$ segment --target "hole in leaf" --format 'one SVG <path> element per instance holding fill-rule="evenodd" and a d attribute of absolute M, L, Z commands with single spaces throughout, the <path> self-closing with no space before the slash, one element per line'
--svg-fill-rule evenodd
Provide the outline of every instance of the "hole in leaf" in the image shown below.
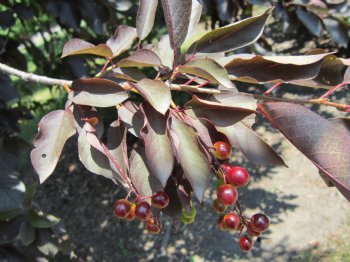
<path fill-rule="evenodd" d="M 46 158 L 46 154 L 42 154 L 42 158 Z"/>

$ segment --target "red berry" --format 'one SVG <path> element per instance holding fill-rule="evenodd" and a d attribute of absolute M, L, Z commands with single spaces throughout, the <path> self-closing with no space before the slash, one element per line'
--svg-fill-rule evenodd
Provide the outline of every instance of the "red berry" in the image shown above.
<path fill-rule="evenodd" d="M 261 232 L 257 232 L 252 229 L 251 229 L 250 225 L 248 225 L 247 230 L 247 234 L 250 236 L 258 236 L 262 233 Z"/>
<path fill-rule="evenodd" d="M 233 185 L 233 186 L 240 187 L 244 186 L 248 184 L 250 178 L 248 172 L 242 167 L 238 166 L 234 166 L 229 169 L 230 170 L 226 173 L 226 177 L 229 183 Z"/>
<path fill-rule="evenodd" d="M 149 203 L 145 201 L 141 201 L 143 202 L 139 202 L 136 206 L 135 214 L 138 219 L 142 220 L 146 220 L 150 217 L 151 213 L 151 207 Z"/>
<path fill-rule="evenodd" d="M 149 233 L 154 234 L 158 234 L 161 230 L 161 225 L 158 223 L 154 223 L 156 222 L 152 219 L 148 220 L 147 219 L 147 224 L 146 226 Z"/>
<path fill-rule="evenodd" d="M 114 213 L 116 217 L 123 219 L 126 217 L 127 217 L 131 210 L 131 204 L 128 200 L 124 199 L 120 199 L 116 201 L 114 205 Z"/>
<path fill-rule="evenodd" d="M 232 205 L 237 201 L 237 197 L 238 197 L 236 189 L 231 185 L 229 184 L 222 184 L 217 190 L 217 196 L 218 200 L 224 204 L 224 205 L 228 206 Z"/>
<path fill-rule="evenodd" d="M 265 231 L 269 227 L 269 223 L 270 223 L 268 218 L 265 214 L 257 213 L 252 216 L 251 219 L 249 226 L 252 230 L 257 232 L 261 232 Z"/>
<path fill-rule="evenodd" d="M 228 163 L 224 163 L 220 165 L 222 166 L 221 167 L 225 174 L 227 174 L 229 170 L 234 166 Z"/>
<path fill-rule="evenodd" d="M 135 203 L 132 203 L 131 209 L 128 215 L 124 218 L 126 221 L 130 221 L 134 220 L 136 216 L 135 217 L 136 205 Z"/>
<path fill-rule="evenodd" d="M 226 210 L 226 206 L 217 199 L 215 199 L 212 204 L 212 206 L 215 212 L 220 213 L 224 212 Z"/>
<path fill-rule="evenodd" d="M 227 229 L 233 230 L 237 230 L 239 228 L 240 224 L 240 219 L 238 215 L 234 213 L 229 213 L 224 216 L 223 224 L 224 222 L 224 227 Z"/>
<path fill-rule="evenodd" d="M 220 160 L 224 160 L 230 157 L 231 153 L 232 153 L 232 149 L 231 145 L 227 142 L 223 141 L 217 141 L 219 142 L 215 142 L 213 146 L 213 153 L 216 158 Z"/>
<path fill-rule="evenodd" d="M 239 240 L 240 247 L 242 250 L 247 252 L 250 251 L 253 245 L 253 243 L 252 239 L 247 236 L 241 236 Z"/>
<path fill-rule="evenodd" d="M 152 205 L 157 208 L 161 208 L 160 209 L 167 207 L 169 203 L 169 199 L 168 195 L 164 192 L 158 192 L 152 196 L 151 201 Z"/>

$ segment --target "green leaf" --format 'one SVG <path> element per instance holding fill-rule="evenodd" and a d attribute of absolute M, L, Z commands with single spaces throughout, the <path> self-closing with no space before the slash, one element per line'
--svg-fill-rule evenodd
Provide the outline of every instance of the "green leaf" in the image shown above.
<path fill-rule="evenodd" d="M 32 150 L 30 155 L 32 164 L 39 176 L 40 183 L 43 183 L 51 174 L 55 168 L 65 143 L 69 137 L 73 136 L 76 131 L 74 125 L 74 118 L 72 112 L 68 109 L 66 110 L 59 110 L 53 111 L 44 116 L 39 123 L 38 127 L 39 131 L 37 137 L 35 138 L 34 145 L 35 148 Z"/>
<path fill-rule="evenodd" d="M 28 246 L 34 241 L 35 237 L 35 229 L 29 224 L 27 220 L 25 220 L 21 223 L 19 234 L 20 232 L 20 237 L 21 241 L 24 246 Z"/>
<path fill-rule="evenodd" d="M 119 25 L 115 33 L 106 43 L 106 45 L 110 48 L 112 52 L 112 56 L 115 57 L 126 51 L 130 49 L 133 43 L 137 36 L 136 29 L 132 27 L 125 25 Z"/>
<path fill-rule="evenodd" d="M 91 78 L 89 79 L 80 79 L 74 80 L 71 88 L 74 92 L 73 96 L 72 101 L 77 104 L 93 106 L 98 107 L 109 107 L 114 106 L 126 100 L 129 96 L 128 94 L 121 86 L 114 82 L 106 79 L 96 78 Z"/>
<path fill-rule="evenodd" d="M 146 126 L 142 130 L 142 136 L 144 140 L 146 157 L 151 174 L 155 176 L 161 183 L 164 188 L 173 169 L 174 163 L 174 158 L 173 151 L 170 139 L 167 133 L 167 117 L 159 113 L 152 108 L 148 103 L 144 103 L 142 107 L 146 118 Z"/>
<path fill-rule="evenodd" d="M 159 182 L 155 177 L 151 175 L 148 167 L 145 155 L 144 148 L 139 147 L 139 148 L 132 150 L 129 161 L 130 163 L 130 177 L 134 186 L 141 197 L 148 197 L 159 191 L 163 191 L 163 188 Z"/>
<path fill-rule="evenodd" d="M 165 19 L 169 35 L 170 43 L 173 50 L 177 49 L 185 40 L 190 22 L 192 2 L 192 0 L 180 0 L 182 1 L 174 0 L 161 0 L 162 5 Z"/>
<path fill-rule="evenodd" d="M 176 152 L 176 156 L 186 176 L 189 180 L 196 196 L 199 201 L 202 202 L 204 195 L 205 190 L 208 186 L 211 173 L 211 171 L 208 158 L 207 157 L 198 141 L 197 135 L 194 129 L 175 117 L 171 117 L 170 136 L 171 134 L 172 142 Z"/>
<path fill-rule="evenodd" d="M 0 210 L 3 211 L 9 211 L 15 209 L 22 209 L 23 207 L 23 199 L 25 188 L 25 186 L 22 181 L 21 181 L 14 175 L 5 171 L 0 171 Z"/>
<path fill-rule="evenodd" d="M 323 53 L 321 54 L 298 56 L 281 56 L 265 57 L 257 55 L 236 58 L 233 57 L 233 60 L 225 65 L 228 73 L 232 76 L 231 80 L 237 80 L 244 81 L 244 78 L 249 78 L 247 82 L 263 83 L 266 82 L 289 82 L 294 80 L 307 79 L 313 78 L 318 75 L 323 59 L 331 53 Z"/>
<path fill-rule="evenodd" d="M 74 38 L 70 40 L 64 45 L 61 58 L 68 56 L 74 55 L 85 54 L 90 54 L 100 56 L 107 58 L 109 58 L 113 56 L 112 50 L 106 45 L 104 44 L 100 44 L 96 46 L 83 40 L 76 38 Z"/>
<path fill-rule="evenodd" d="M 183 73 L 187 73 L 193 75 L 209 80 L 211 82 L 220 84 L 228 88 L 234 88 L 234 85 L 229 78 L 226 69 L 219 64 L 213 60 L 208 58 L 197 58 L 199 59 L 194 59 L 183 65 L 179 66 L 178 70 Z"/>
<path fill-rule="evenodd" d="M 155 16 L 157 8 L 158 2 L 158 0 L 140 0 L 139 7 L 136 19 L 136 22 L 137 34 L 141 41 L 142 40 L 147 37 L 147 36 L 151 31 L 154 24 Z"/>
<path fill-rule="evenodd" d="M 132 55 L 119 61 L 118 64 L 119 67 L 144 67 L 161 66 L 161 61 L 157 54 L 152 51 L 153 50 L 145 49 L 141 49 L 136 51 L 132 54 Z"/>
<path fill-rule="evenodd" d="M 158 112 L 159 112 L 164 115 L 169 108 L 170 107 L 171 99 L 171 94 L 169 86 L 168 86 L 163 82 L 159 80 L 144 79 L 136 83 L 130 83 Z"/>
<path fill-rule="evenodd" d="M 7 211 L 1 210 L 0 211 L 0 221 L 6 221 L 11 219 L 19 215 L 23 214 L 24 210 L 22 209 L 13 209 L 9 210 L 5 210 Z"/>
<path fill-rule="evenodd" d="M 45 214 L 41 212 L 39 212 L 39 213 L 31 209 L 27 216 L 27 219 L 31 226 L 35 228 L 50 228 L 57 224 L 60 220 L 60 219 L 54 216 L 49 214 Z"/>
<path fill-rule="evenodd" d="M 232 24 L 214 30 L 207 33 L 203 36 L 197 41 L 192 44 L 187 53 L 195 53 L 199 52 L 204 53 L 210 53 L 225 52 L 234 50 L 243 47 L 252 43 L 256 41 L 260 37 L 262 33 L 267 19 L 273 9 L 271 8 L 266 11 L 261 15 L 242 20 Z"/>

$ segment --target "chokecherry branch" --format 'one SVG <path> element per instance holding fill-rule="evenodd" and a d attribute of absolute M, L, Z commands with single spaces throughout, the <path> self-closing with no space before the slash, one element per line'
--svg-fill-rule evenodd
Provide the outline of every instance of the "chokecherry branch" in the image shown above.
<path fill-rule="evenodd" d="M 37 75 L 32 73 L 29 73 L 13 68 L 2 63 L 0 63 L 0 71 L 9 74 L 17 76 L 26 81 L 30 81 L 43 84 L 63 86 L 71 86 L 73 81 L 62 79 L 49 78 L 49 77 Z M 307 99 L 296 99 L 280 98 L 263 95 L 253 94 L 246 94 L 253 97 L 258 100 L 262 101 L 273 102 L 287 102 L 301 104 L 313 104 L 324 105 L 336 108 L 341 111 L 349 111 L 349 105 L 329 101 L 325 98 Z M 173 84 L 167 83 L 172 91 L 189 91 L 195 93 L 218 94 L 229 93 L 225 90 L 221 90 L 213 88 L 204 88 L 197 85 L 189 85 Z M 341 86 L 348 84 L 348 82 L 344 82 Z M 335 88 L 330 89 L 333 91 L 339 87 Z M 327 96 L 328 94 L 331 92 L 327 92 Z M 107 68 L 105 71 L 109 70 Z"/>

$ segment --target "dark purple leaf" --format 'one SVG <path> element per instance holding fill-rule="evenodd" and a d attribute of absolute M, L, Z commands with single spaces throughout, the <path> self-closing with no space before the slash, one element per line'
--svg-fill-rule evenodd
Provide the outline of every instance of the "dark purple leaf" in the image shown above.
<path fill-rule="evenodd" d="M 214 95 L 210 98 L 211 101 L 219 103 L 225 106 L 239 108 L 244 108 L 248 110 L 256 110 L 257 105 L 257 101 L 253 96 L 246 94 L 238 92 L 229 92 L 231 93 L 226 93 Z"/>
<path fill-rule="evenodd" d="M 118 67 L 118 68 L 113 69 L 113 73 L 112 73 L 108 76 L 116 77 L 114 78 L 122 79 L 127 81 L 136 82 L 148 77 L 142 72 L 142 71 L 136 68 L 131 68 L 125 67 L 127 68 L 122 68 Z"/>
<path fill-rule="evenodd" d="M 144 103 L 142 107 L 146 120 L 146 125 L 144 129 L 142 129 L 142 136 L 144 140 L 145 146 L 145 151 L 148 164 L 151 174 L 155 176 L 161 183 L 163 187 L 165 187 L 168 179 L 172 172 L 174 164 L 174 156 L 170 139 L 168 136 L 167 127 L 167 116 L 162 115 L 151 107 L 148 103 Z"/>
<path fill-rule="evenodd" d="M 142 40 L 147 37 L 147 36 L 151 31 L 154 23 L 156 11 L 157 10 L 158 0 L 140 0 L 139 5 L 139 7 L 136 19 L 136 25 L 138 37 Z"/>
<path fill-rule="evenodd" d="M 141 49 L 136 51 L 132 54 L 132 55 L 119 61 L 118 64 L 119 67 L 146 67 L 157 66 L 161 66 L 161 61 L 157 54 L 150 50 L 146 49 Z"/>
<path fill-rule="evenodd" d="M 313 13 L 311 13 L 300 7 L 298 7 L 296 11 L 296 13 L 299 19 L 308 30 L 311 34 L 317 37 L 321 37 L 323 32 L 323 28 L 322 23 L 319 17 Z"/>
<path fill-rule="evenodd" d="M 175 117 L 171 117 L 171 133 L 170 133 L 173 145 L 176 151 L 176 156 L 186 176 L 189 180 L 196 196 L 199 201 L 202 202 L 205 190 L 208 186 L 211 173 L 211 171 L 208 159 L 197 139 L 197 135 L 194 129 Z"/>
<path fill-rule="evenodd" d="M 68 109 L 66 110 L 59 110 L 53 111 L 48 114 L 42 118 L 38 125 L 38 134 L 34 142 L 34 149 L 32 150 L 30 155 L 32 164 L 39 176 L 40 183 L 43 183 L 51 174 L 55 168 L 64 145 L 68 138 L 74 135 L 76 131 L 74 125 L 74 118 L 72 112 Z"/>
<path fill-rule="evenodd" d="M 141 197 L 148 197 L 159 191 L 163 191 L 163 188 L 157 179 L 153 176 L 150 173 L 145 155 L 144 148 L 139 147 L 138 149 L 134 149 L 131 153 L 130 160 L 129 159 L 130 165 L 130 176 L 131 180 L 137 191 Z"/>
<path fill-rule="evenodd" d="M 340 192 L 350 201 L 350 137 L 349 130 L 343 125 L 325 119 L 301 105 L 283 102 L 278 102 L 274 103 L 265 103 L 261 104 L 260 108 L 265 117 L 278 129 L 307 157 L 312 161 L 333 185 L 337 187 Z"/>
<path fill-rule="evenodd" d="M 140 133 L 141 128 L 144 126 L 144 116 L 141 111 L 138 104 L 133 103 L 135 102 L 128 101 L 118 108 L 118 114 L 119 118 L 123 121 L 127 128 L 130 133 L 139 138 L 142 139 L 142 137 Z"/>
<path fill-rule="evenodd" d="M 74 38 L 70 40 L 64 45 L 61 58 L 72 55 L 85 54 L 91 54 L 108 58 L 113 56 L 112 50 L 106 45 L 104 44 L 100 44 L 96 46 L 83 40 L 76 38 Z"/>
<path fill-rule="evenodd" d="M 164 115 L 169 108 L 170 107 L 171 99 L 171 94 L 169 86 L 160 80 L 159 80 L 144 79 L 136 83 L 130 83 L 156 110 Z"/>
<path fill-rule="evenodd" d="M 198 40 L 192 44 L 187 53 L 193 53 L 197 52 L 204 53 L 213 53 L 230 51 L 250 44 L 256 41 L 261 35 L 263 31 L 265 23 L 269 15 L 272 11 L 272 9 L 269 9 L 261 15 L 242 20 L 232 24 L 214 30 L 207 33 Z"/>
<path fill-rule="evenodd" d="M 211 59 L 207 58 L 198 58 L 192 60 L 181 66 L 180 65 L 178 69 L 180 72 L 189 74 L 203 78 L 213 83 L 221 84 L 227 88 L 234 88 L 234 85 L 229 78 L 226 69 L 219 64 L 215 61 Z"/>
<path fill-rule="evenodd" d="M 134 40 L 137 38 L 136 28 L 125 25 L 119 25 L 113 37 L 110 38 L 106 43 L 107 46 L 112 50 L 113 56 L 114 57 L 115 57 L 126 51 L 130 49 Z"/>
<path fill-rule="evenodd" d="M 161 0 L 162 5 L 167 27 L 169 35 L 170 43 L 173 50 L 177 49 L 185 40 L 190 22 L 192 2 L 192 0 Z"/>
<path fill-rule="evenodd" d="M 109 107 L 114 106 L 126 100 L 129 96 L 128 94 L 121 86 L 114 82 L 106 79 L 96 78 L 92 78 L 90 79 L 80 79 L 74 80 L 71 88 L 74 92 L 73 96 L 72 101 L 77 104 L 93 106 L 100 107 Z"/>

